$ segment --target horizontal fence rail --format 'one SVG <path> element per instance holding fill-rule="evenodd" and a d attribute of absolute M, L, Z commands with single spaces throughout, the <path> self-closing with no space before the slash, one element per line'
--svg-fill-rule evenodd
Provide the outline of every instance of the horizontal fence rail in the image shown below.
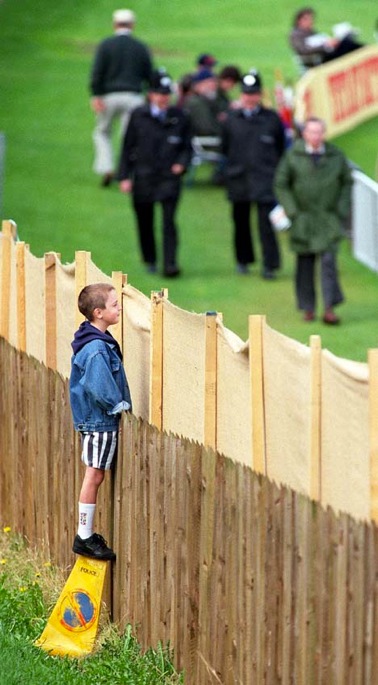
<path fill-rule="evenodd" d="M 185 670 L 185 685 L 258 685 L 262 684 L 333 685 L 370 685 L 378 681 L 378 530 L 376 525 L 356 521 L 346 514 L 339 515 L 289 488 L 280 487 L 245 465 L 236 463 L 205 446 L 161 431 L 139 418 L 123 415 L 116 472 L 102 486 L 96 524 L 118 552 L 106 597 L 120 626 L 132 623 L 144 648 L 171 641 L 177 668 Z M 76 503 L 81 481 L 80 446 L 74 434 L 69 409 L 67 379 L 0 339 L 0 521 L 26 536 L 32 545 L 45 544 L 53 561 L 66 568 L 74 563 L 71 545 L 76 526 Z"/>

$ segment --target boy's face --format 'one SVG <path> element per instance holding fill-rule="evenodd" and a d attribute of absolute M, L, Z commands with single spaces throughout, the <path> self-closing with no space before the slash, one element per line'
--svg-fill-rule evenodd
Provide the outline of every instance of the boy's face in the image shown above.
<path fill-rule="evenodd" d="M 121 307 L 118 301 L 116 290 L 112 289 L 108 294 L 108 295 L 104 309 L 98 308 L 94 309 L 94 319 L 93 323 L 103 330 L 107 330 L 108 326 L 116 324 L 119 320 Z"/>

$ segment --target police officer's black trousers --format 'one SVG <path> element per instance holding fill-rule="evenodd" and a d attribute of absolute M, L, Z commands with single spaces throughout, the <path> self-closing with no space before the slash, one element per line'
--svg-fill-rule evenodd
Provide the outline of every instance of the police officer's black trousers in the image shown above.
<path fill-rule="evenodd" d="M 233 202 L 232 209 L 232 213 L 234 225 L 234 244 L 236 260 L 239 264 L 247 264 L 255 261 L 255 254 L 253 244 L 250 215 L 252 202 L 248 201 Z M 269 213 L 275 205 L 275 203 L 256 203 L 257 207 L 259 237 L 261 242 L 263 267 L 267 269 L 272 270 L 279 268 L 280 264 L 280 258 L 278 244 L 269 217 Z"/>
<path fill-rule="evenodd" d="M 137 219 L 139 242 L 144 262 L 151 265 L 156 264 L 157 256 L 156 244 L 154 232 L 154 202 L 140 202 L 133 199 L 133 204 Z M 176 257 L 178 241 L 177 230 L 175 222 L 175 214 L 178 202 L 178 198 L 171 198 L 160 201 L 162 209 L 163 255 L 163 267 L 165 271 L 177 266 L 176 261 Z"/>

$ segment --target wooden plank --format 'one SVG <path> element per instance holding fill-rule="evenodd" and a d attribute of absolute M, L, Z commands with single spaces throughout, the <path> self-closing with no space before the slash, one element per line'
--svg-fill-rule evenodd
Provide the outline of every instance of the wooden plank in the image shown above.
<path fill-rule="evenodd" d="M 251 421 L 252 429 L 252 454 L 251 465 L 253 469 L 259 473 L 267 474 L 266 451 L 265 418 L 264 395 L 263 343 L 263 329 L 265 322 L 265 316 L 253 315 L 249 317 L 249 358 L 250 372 L 251 394 L 251 407 L 252 417 Z"/>
<path fill-rule="evenodd" d="M 370 455 L 370 495 L 371 499 L 370 508 L 372 520 L 378 523 L 378 349 L 369 349 L 368 354 L 369 378 L 369 433 Z"/>
<path fill-rule="evenodd" d="M 281 610 L 280 623 L 281 627 L 279 645 L 278 666 L 278 674 L 281 679 L 282 685 L 289 685 L 292 681 L 292 675 L 291 671 L 294 639 L 292 628 L 293 624 L 293 562 L 294 552 L 294 509 L 293 502 L 295 495 L 289 488 L 282 488 L 282 527 L 283 531 L 282 548 L 282 571 Z"/>
<path fill-rule="evenodd" d="M 335 685 L 344 685 L 346 681 L 347 655 L 346 647 L 347 617 L 346 609 L 347 603 L 347 562 L 348 558 L 347 553 L 348 546 L 347 525 L 347 520 L 346 515 L 341 515 L 335 522 L 335 531 L 336 539 L 334 563 L 335 563 L 335 590 L 332 597 L 334 616 L 333 629 L 334 633 L 332 641 L 334 645 L 333 676 Z M 358 680 L 356 680 L 354 685 L 358 685 Z"/>
<path fill-rule="evenodd" d="M 180 455 L 178 461 L 183 464 L 185 472 L 183 479 L 187 494 L 186 513 L 186 546 L 185 555 L 187 559 L 187 578 L 186 585 L 183 591 L 186 599 L 184 612 L 182 614 L 181 634 L 185 634 L 185 649 L 180 664 L 180 668 L 184 666 L 189 678 L 194 678 L 198 647 L 199 621 L 199 595 L 198 588 L 200 560 L 201 486 L 201 463 L 203 451 L 203 445 L 186 440 L 181 442 L 185 454 Z"/>
<path fill-rule="evenodd" d="M 77 329 L 83 320 L 83 316 L 80 312 L 77 306 L 78 297 L 82 289 L 87 285 L 88 271 L 88 265 L 91 258 L 91 253 L 86 251 L 75 251 L 75 305 L 76 303 L 75 312 L 75 324 Z"/>
<path fill-rule="evenodd" d="M 371 597 L 369 589 L 369 571 L 367 567 L 365 553 L 365 526 L 349 518 L 346 521 L 348 538 L 347 553 L 348 557 L 345 577 L 346 591 L 346 664 L 345 683 L 352 685 L 363 685 L 367 682 L 374 682 L 365 676 L 366 672 L 364 666 L 365 656 L 368 652 L 369 637 L 366 633 L 366 626 L 368 622 L 369 604 Z M 371 626 L 369 632 L 371 633 Z"/>
<path fill-rule="evenodd" d="M 160 430 L 163 430 L 163 303 L 164 297 L 167 297 L 167 290 L 155 291 L 151 293 L 151 325 L 150 348 L 150 363 L 151 367 L 150 374 L 149 422 L 154 425 Z"/>
<path fill-rule="evenodd" d="M 3 220 L 2 223 L 2 233 L 10 238 L 14 241 L 18 240 L 17 239 L 17 224 L 12 220 Z"/>
<path fill-rule="evenodd" d="M 44 255 L 45 262 L 45 341 L 46 357 L 45 362 L 48 367 L 55 370 L 57 369 L 57 307 L 56 300 L 57 296 L 56 287 L 56 265 L 57 255 L 51 252 Z"/>
<path fill-rule="evenodd" d="M 199 535 L 199 575 L 198 586 L 199 598 L 198 619 L 199 623 L 198 646 L 196 669 L 196 674 L 192 683 L 207 683 L 214 669 L 211 663 L 211 643 L 214 638 L 210 630 L 211 622 L 211 608 L 215 606 L 211 599 L 211 592 L 213 573 L 213 541 L 215 532 L 215 497 L 219 498 L 219 487 L 215 488 L 216 458 L 212 451 L 203 450 L 202 456 L 201 489 L 201 515 Z"/>
<path fill-rule="evenodd" d="M 308 541 L 307 537 L 308 525 L 308 512 L 310 504 L 309 500 L 304 496 L 297 494 L 295 497 L 294 527 L 295 533 L 295 544 L 293 564 L 293 588 L 294 610 L 293 616 L 294 622 L 294 626 L 295 646 L 292 676 L 295 683 L 299 685 L 307 685 L 308 681 L 306 671 L 308 643 L 307 610 L 308 574 L 308 558 L 307 549 Z"/>
<path fill-rule="evenodd" d="M 26 351 L 27 340 L 26 337 L 26 301 L 25 278 L 25 253 L 26 247 L 24 242 L 18 242 L 16 245 L 16 279 L 17 301 L 17 346 L 22 351 Z"/>
<path fill-rule="evenodd" d="M 375 603 L 376 568 L 375 569 L 374 525 L 365 525 L 365 539 L 363 560 L 362 564 L 364 571 L 365 589 L 363 606 L 364 614 L 364 643 L 365 647 L 363 653 L 363 671 L 366 683 L 378 682 L 378 672 L 373 673 L 374 647 L 374 621 L 376 608 Z"/>
<path fill-rule="evenodd" d="M 207 312 L 205 320 L 205 389 L 204 412 L 204 445 L 216 449 L 217 417 L 217 323 L 216 312 Z"/>
<path fill-rule="evenodd" d="M 3 221 L 2 226 L 2 249 L 1 253 L 2 257 L 1 284 L 1 299 L 0 322 L 0 336 L 4 337 L 7 340 L 9 340 L 10 313 L 11 274 L 12 268 L 12 244 L 14 239 L 12 232 L 12 223 L 8 221 Z"/>
<path fill-rule="evenodd" d="M 321 338 L 317 334 L 310 336 L 311 364 L 311 398 L 310 453 L 310 497 L 317 501 L 321 501 L 321 359 L 322 361 Z"/>

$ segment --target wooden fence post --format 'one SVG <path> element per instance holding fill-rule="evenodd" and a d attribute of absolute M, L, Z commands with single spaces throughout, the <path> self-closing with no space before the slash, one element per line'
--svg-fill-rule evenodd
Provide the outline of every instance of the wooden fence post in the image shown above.
<path fill-rule="evenodd" d="M 122 352 L 124 352 L 123 347 L 123 288 L 127 281 L 127 276 L 119 271 L 112 271 L 112 279 L 113 285 L 117 293 L 118 302 L 120 303 L 121 307 L 121 313 L 119 321 L 116 325 L 112 326 L 112 334 L 120 345 Z"/>
<path fill-rule="evenodd" d="M 46 366 L 54 370 L 57 370 L 57 315 L 56 292 L 56 260 L 61 257 L 55 253 L 51 252 L 44 255 L 45 261 L 45 332 Z"/>
<path fill-rule="evenodd" d="M 311 405 L 310 430 L 310 497 L 317 501 L 321 501 L 321 484 L 322 480 L 321 475 L 321 364 L 322 358 L 321 339 L 319 335 L 312 335 L 310 338 L 311 362 Z"/>
<path fill-rule="evenodd" d="M 77 302 L 79 294 L 83 288 L 87 285 L 88 264 L 91 258 L 91 253 L 86 251 L 76 251 L 75 255 L 75 322 L 76 328 L 78 328 L 83 320 L 83 316 L 79 311 L 77 306 Z"/>
<path fill-rule="evenodd" d="M 9 340 L 10 305 L 11 273 L 11 262 L 12 256 L 11 249 L 12 243 L 15 239 L 17 230 L 16 224 L 12 221 L 7 220 L 2 222 L 2 267 L 1 300 L 0 323 L 0 335 Z"/>
<path fill-rule="evenodd" d="M 266 317 L 261 315 L 251 315 L 249 318 L 249 360 L 251 391 L 252 435 L 252 456 L 251 465 L 254 471 L 267 475 L 266 452 L 265 418 L 264 395 L 264 380 L 263 357 L 263 326 L 265 325 Z"/>
<path fill-rule="evenodd" d="M 204 445 L 212 448 L 216 450 L 217 422 L 217 312 L 207 312 L 205 320 L 205 387 L 204 410 Z"/>
<path fill-rule="evenodd" d="M 378 523 L 378 349 L 370 349 L 368 352 L 369 378 L 369 432 L 370 454 L 370 472 L 371 476 L 370 480 L 371 504 L 370 502 L 371 516 L 372 520 Z"/>
<path fill-rule="evenodd" d="M 153 291 L 151 294 L 151 326 L 150 349 L 150 393 L 149 422 L 154 425 L 160 430 L 163 430 L 163 300 L 168 297 L 168 292 L 166 288 L 160 291 Z"/>
<path fill-rule="evenodd" d="M 18 348 L 22 351 L 26 351 L 27 346 L 26 331 L 26 294 L 25 271 L 25 254 L 26 246 L 24 242 L 16 242 L 16 279 L 17 301 L 17 342 Z"/>

